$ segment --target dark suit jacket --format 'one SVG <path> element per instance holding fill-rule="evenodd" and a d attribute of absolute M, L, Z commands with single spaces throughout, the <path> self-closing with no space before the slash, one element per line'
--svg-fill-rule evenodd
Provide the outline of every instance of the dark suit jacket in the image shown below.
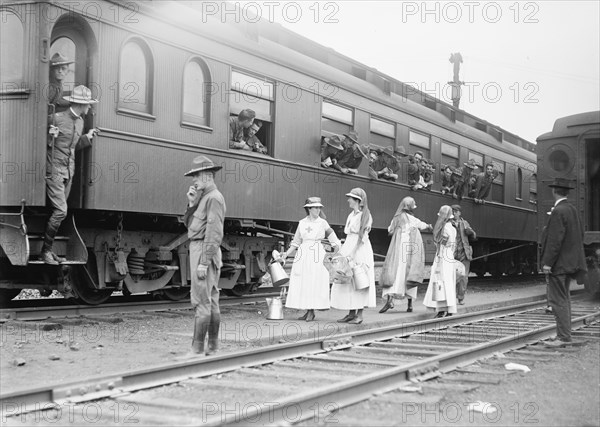
<path fill-rule="evenodd" d="M 542 243 L 541 261 L 542 265 L 546 265 L 552 267 L 552 274 L 575 274 L 579 272 L 584 272 L 587 270 L 586 266 L 583 243 L 583 228 L 575 207 L 565 199 L 558 203 L 551 213 Z"/>

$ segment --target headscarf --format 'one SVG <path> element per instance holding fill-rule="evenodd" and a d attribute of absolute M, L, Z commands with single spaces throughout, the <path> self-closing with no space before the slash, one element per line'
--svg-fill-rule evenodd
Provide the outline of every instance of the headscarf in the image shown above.
<path fill-rule="evenodd" d="M 451 207 L 447 205 L 442 205 L 438 213 L 438 218 L 434 227 L 433 232 L 433 239 L 435 244 L 438 249 L 442 241 L 443 231 L 444 226 L 452 217 L 453 219 L 452 211 Z"/>
<path fill-rule="evenodd" d="M 392 220 L 392 230 L 404 227 L 407 222 L 408 224 L 408 215 L 414 215 L 413 211 L 416 207 L 416 201 L 411 197 L 405 197 L 401 201 L 395 214 Z"/>
<path fill-rule="evenodd" d="M 360 224 L 359 234 L 359 245 L 362 243 L 363 237 L 365 233 L 369 227 L 369 221 L 371 220 L 371 216 L 370 211 L 368 207 L 367 195 L 365 191 L 361 188 L 353 188 L 350 193 L 354 193 L 357 197 L 358 196 L 363 200 L 359 200 L 359 208 L 362 213 Z"/>

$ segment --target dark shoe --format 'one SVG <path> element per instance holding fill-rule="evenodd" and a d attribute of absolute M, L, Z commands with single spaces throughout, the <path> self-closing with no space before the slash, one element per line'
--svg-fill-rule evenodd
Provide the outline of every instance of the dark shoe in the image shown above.
<path fill-rule="evenodd" d="M 379 311 L 379 313 L 384 313 L 390 309 L 393 308 L 393 304 L 392 299 L 388 299 L 384 305 Z"/>
<path fill-rule="evenodd" d="M 348 321 L 349 324 L 361 324 L 363 321 L 363 319 L 358 317 L 355 317 Z"/>
<path fill-rule="evenodd" d="M 349 315 L 351 314 L 347 315 L 343 318 L 336 321 L 339 323 L 346 323 L 350 321 L 355 318 L 355 315 Z"/>
<path fill-rule="evenodd" d="M 40 257 L 42 261 L 46 264 L 53 265 L 59 265 L 59 262 L 54 257 L 58 258 L 53 252 L 49 250 L 46 250 L 41 253 Z"/>
<path fill-rule="evenodd" d="M 453 316 L 453 313 L 446 313 L 444 317 L 448 317 Z"/>
<path fill-rule="evenodd" d="M 458 304 L 460 305 L 464 305 L 465 303 L 464 304 L 464 299 L 458 299 Z"/>
<path fill-rule="evenodd" d="M 547 306 L 545 310 L 545 313 L 548 314 L 553 314 L 553 310 L 551 306 Z"/>
<path fill-rule="evenodd" d="M 413 312 L 413 308 L 414 307 L 411 306 L 407 307 L 406 313 L 407 312 Z"/>
<path fill-rule="evenodd" d="M 315 314 L 312 310 L 309 314 L 308 312 L 305 320 L 307 321 L 305 322 L 311 322 L 315 320 Z"/>
<path fill-rule="evenodd" d="M 445 317 L 446 313 L 445 311 L 441 311 L 437 313 L 434 317 L 435 318 L 440 318 Z"/>
<path fill-rule="evenodd" d="M 306 320 L 309 313 L 308 310 L 304 315 L 298 318 L 298 320 Z"/>

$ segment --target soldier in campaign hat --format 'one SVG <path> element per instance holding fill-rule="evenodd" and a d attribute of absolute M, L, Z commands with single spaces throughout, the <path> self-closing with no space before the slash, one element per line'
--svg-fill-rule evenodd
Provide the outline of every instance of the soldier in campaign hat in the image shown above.
<path fill-rule="evenodd" d="M 56 113 L 51 115 L 48 135 L 46 170 L 46 195 L 52 210 L 51 215 L 46 226 L 41 254 L 41 258 L 46 264 L 57 265 L 65 260 L 54 253 L 52 249 L 55 237 L 62 222 L 67 217 L 67 201 L 70 191 L 75 168 L 75 150 L 81 148 L 90 146 L 93 138 L 98 131 L 97 129 L 91 129 L 83 135 L 83 117 L 88 113 L 91 104 L 99 102 L 92 98 L 90 89 L 84 86 L 76 86 L 70 97 L 63 97 L 69 106 L 68 110 Z"/>
<path fill-rule="evenodd" d="M 342 137 L 338 135 L 331 135 L 330 137 L 326 137 L 322 138 L 321 147 L 321 166 L 326 168 L 334 166 L 339 158 L 341 158 L 344 148 L 342 144 Z"/>
<path fill-rule="evenodd" d="M 183 219 L 188 231 L 191 273 L 191 302 L 195 312 L 192 346 L 189 356 L 209 354 L 216 352 L 218 348 L 218 336 L 220 325 L 220 316 L 218 283 L 222 264 L 222 255 L 220 247 L 224 233 L 224 220 L 226 209 L 224 198 L 217 188 L 214 179 L 215 172 L 223 167 L 216 165 L 208 157 L 201 155 L 193 159 L 191 169 L 183 175 L 192 177 L 193 183 L 189 188 L 187 194 L 188 206 Z M 205 340 L 208 334 L 208 348 L 205 348 Z"/>
<path fill-rule="evenodd" d="M 66 110 L 69 106 L 69 102 L 63 99 L 63 82 L 70 70 L 69 65 L 75 62 L 69 59 L 59 52 L 56 52 L 50 60 L 49 69 L 48 103 L 50 105 L 49 110 L 49 114 Z"/>

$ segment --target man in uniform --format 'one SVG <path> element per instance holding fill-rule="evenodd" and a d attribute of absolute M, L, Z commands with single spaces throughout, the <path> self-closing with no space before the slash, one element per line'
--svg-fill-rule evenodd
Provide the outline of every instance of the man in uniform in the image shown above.
<path fill-rule="evenodd" d="M 494 169 L 493 163 L 486 164 L 486 168 L 485 172 L 478 174 L 475 184 L 475 188 L 474 199 L 475 203 L 483 204 L 485 199 L 487 198 L 491 190 L 492 184 L 494 180 L 498 175 L 498 171 Z"/>
<path fill-rule="evenodd" d="M 49 64 L 50 68 L 48 95 L 48 104 L 54 105 L 49 109 L 49 114 L 67 110 L 70 105 L 69 101 L 63 98 L 63 81 L 69 72 L 69 65 L 75 61 L 70 60 L 57 51 L 52 57 Z"/>
<path fill-rule="evenodd" d="M 213 354 L 218 348 L 218 336 L 220 324 L 219 294 L 218 285 L 222 263 L 222 255 L 220 247 L 224 233 L 224 220 L 226 209 L 224 198 L 217 188 L 214 182 L 214 174 L 222 166 L 216 166 L 211 160 L 204 156 L 197 156 L 192 163 L 192 169 L 184 175 L 191 176 L 194 184 L 187 191 L 188 207 L 183 219 L 188 231 L 188 237 L 190 241 L 191 295 L 191 303 L 195 310 L 194 329 L 191 353 L 197 355 L 205 354 L 205 339 L 208 333 L 208 348 L 206 354 Z"/>
<path fill-rule="evenodd" d="M 362 162 L 363 157 L 368 159 L 368 154 L 369 150 L 368 146 L 364 145 L 361 146 L 358 141 L 358 134 L 354 131 L 350 131 L 349 133 L 344 135 L 346 138 L 347 144 L 345 144 L 345 148 L 334 167 L 336 169 L 343 173 L 352 174 L 357 174 L 359 166 Z"/>
<path fill-rule="evenodd" d="M 571 320 L 570 285 L 573 280 L 583 282 L 583 277 L 587 269 L 585 259 L 583 243 L 583 228 L 576 209 L 567 199 L 569 191 L 573 186 L 565 178 L 557 178 L 550 185 L 555 202 L 550 216 L 542 243 L 541 256 L 541 261 L 543 272 L 548 278 L 548 300 L 556 319 L 557 329 L 557 340 L 545 344 L 549 346 L 560 347 L 572 342 L 571 333 Z"/>
<path fill-rule="evenodd" d="M 454 259 L 461 262 L 464 266 L 465 270 L 464 276 L 457 278 L 456 285 L 456 293 L 458 301 L 458 304 L 463 305 L 468 282 L 468 277 L 470 270 L 470 263 L 472 259 L 473 250 L 469 242 L 470 238 L 472 240 L 476 239 L 476 234 L 467 221 L 461 217 L 461 205 L 452 205 L 453 217 L 454 215 L 453 224 L 457 231 L 455 250 L 454 255 Z"/>
<path fill-rule="evenodd" d="M 253 124 L 256 114 L 253 110 L 249 109 L 243 109 L 237 117 L 230 117 L 229 126 L 230 124 L 229 135 L 229 148 L 240 149 L 244 149 L 244 146 L 246 146 L 246 142 L 244 139 L 244 129 L 249 128 Z"/>
<path fill-rule="evenodd" d="M 75 170 L 75 151 L 79 144 L 81 147 L 90 146 L 97 129 L 91 129 L 83 136 L 83 117 L 89 111 L 90 105 L 99 102 L 91 98 L 91 90 L 84 86 L 77 86 L 70 97 L 63 97 L 70 105 L 68 110 L 53 114 L 49 118 L 49 138 L 47 150 L 46 175 L 46 194 L 52 209 L 51 215 L 46 227 L 41 254 L 41 258 L 46 264 L 57 265 L 64 260 L 56 255 L 52 250 L 54 240 L 62 221 L 67 217 L 67 201 L 71 188 L 73 175 Z"/>
<path fill-rule="evenodd" d="M 262 126 L 262 122 L 257 120 L 256 119 L 252 125 L 249 128 L 245 129 L 245 144 L 246 146 L 242 149 L 249 150 L 263 154 L 267 154 L 267 148 L 264 146 L 256 135 Z"/>

